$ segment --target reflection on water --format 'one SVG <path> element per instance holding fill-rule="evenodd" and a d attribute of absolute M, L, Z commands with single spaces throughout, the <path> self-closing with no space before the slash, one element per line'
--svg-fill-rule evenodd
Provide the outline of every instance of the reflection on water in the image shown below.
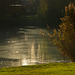
<path fill-rule="evenodd" d="M 12 35 L 11 32 L 7 32 L 6 35 L 7 37 L 4 39 L 6 40 L 0 43 L 0 65 L 1 67 L 12 66 L 16 66 L 27 65 L 40 64 L 45 63 L 56 62 L 60 62 L 64 61 L 61 59 L 63 59 L 59 52 L 58 52 L 56 48 L 50 45 L 48 40 L 47 38 L 42 36 L 40 33 L 40 30 L 42 29 L 35 27 L 26 27 L 22 28 L 18 28 L 16 33 L 15 31 L 15 34 Z M 44 29 L 42 30 L 46 33 L 48 32 Z M 1 38 L 0 40 L 1 41 Z"/>

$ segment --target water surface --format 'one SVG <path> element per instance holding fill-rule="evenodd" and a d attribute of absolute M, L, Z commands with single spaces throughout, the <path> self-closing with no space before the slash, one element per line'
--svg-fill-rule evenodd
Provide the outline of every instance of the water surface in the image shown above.
<path fill-rule="evenodd" d="M 25 27 L 17 28 L 15 32 L 14 30 L 12 31 L 8 31 L 4 33 L 2 31 L 0 34 L 1 38 L 0 39 L 1 43 L 0 41 L 0 66 L 3 67 L 17 66 L 28 65 L 40 64 L 47 63 L 62 62 L 63 62 L 63 57 L 59 52 L 56 47 L 53 46 L 49 44 L 49 41 L 46 34 L 47 34 L 47 30 L 46 29 L 42 29 L 35 26 L 23 26 Z M 41 31 L 43 31 L 44 32 L 42 36 Z"/>

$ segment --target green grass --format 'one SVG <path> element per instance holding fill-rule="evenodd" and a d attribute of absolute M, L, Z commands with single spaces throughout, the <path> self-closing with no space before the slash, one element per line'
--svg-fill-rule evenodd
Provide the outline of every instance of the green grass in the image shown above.
<path fill-rule="evenodd" d="M 49 64 L 38 65 L 26 66 L 15 67 L 5 68 L 0 68 L 0 75 L 75 75 L 75 63 L 51 63 Z"/>

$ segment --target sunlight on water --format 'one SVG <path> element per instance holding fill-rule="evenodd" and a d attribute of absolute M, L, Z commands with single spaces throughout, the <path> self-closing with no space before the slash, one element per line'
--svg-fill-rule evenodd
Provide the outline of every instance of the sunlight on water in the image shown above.
<path fill-rule="evenodd" d="M 19 28 L 15 36 L 11 36 L 10 38 L 6 38 L 5 42 L 4 43 L 0 45 L 0 62 L 1 66 L 14 66 L 29 65 L 39 64 L 46 63 L 55 62 L 61 60 L 62 58 L 60 55 L 60 54 L 55 47 L 51 46 L 49 43 L 49 41 L 47 37 L 45 37 L 47 34 L 47 30 L 44 29 L 42 30 L 45 34 L 45 36 L 42 36 L 40 33 L 41 29 L 36 27 L 37 28 L 31 27 L 32 29 L 23 28 Z"/>
<path fill-rule="evenodd" d="M 34 42 L 32 43 L 31 52 L 31 59 L 35 59 L 35 53 Z"/>
<path fill-rule="evenodd" d="M 28 65 L 27 60 L 25 59 L 22 60 L 22 65 Z"/>

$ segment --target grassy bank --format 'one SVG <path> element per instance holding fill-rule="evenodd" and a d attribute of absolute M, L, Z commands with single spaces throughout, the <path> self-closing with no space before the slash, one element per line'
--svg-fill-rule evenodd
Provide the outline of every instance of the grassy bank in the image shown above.
<path fill-rule="evenodd" d="M 75 75 L 75 63 L 52 63 L 48 64 L 39 65 L 29 66 L 24 66 L 18 67 L 4 68 L 0 68 L 0 75 Z"/>

